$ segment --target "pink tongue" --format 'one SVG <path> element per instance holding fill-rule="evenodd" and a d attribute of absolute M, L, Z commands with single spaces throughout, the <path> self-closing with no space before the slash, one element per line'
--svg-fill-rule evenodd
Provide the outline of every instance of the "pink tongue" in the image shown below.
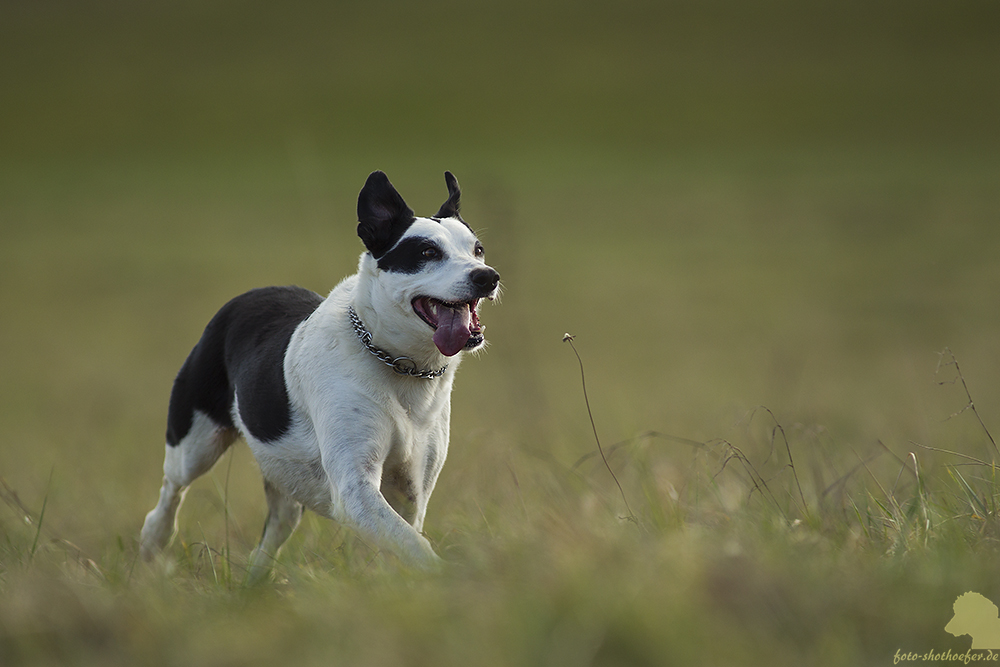
<path fill-rule="evenodd" d="M 438 305 L 437 309 L 438 323 L 433 338 L 434 343 L 442 354 L 446 356 L 453 356 L 464 349 L 471 335 L 471 309 L 467 306 L 456 308 L 450 308 Z"/>

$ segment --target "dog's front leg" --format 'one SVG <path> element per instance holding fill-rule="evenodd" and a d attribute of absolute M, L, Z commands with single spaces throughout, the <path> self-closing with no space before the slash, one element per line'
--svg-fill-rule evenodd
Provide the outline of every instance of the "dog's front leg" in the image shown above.
<path fill-rule="evenodd" d="M 362 538 L 381 548 L 391 551 L 409 565 L 427 569 L 434 569 L 440 561 L 427 539 L 394 510 L 380 489 L 384 464 L 392 451 L 397 430 L 381 404 L 356 399 L 352 404 L 316 406 L 311 412 L 327 416 L 314 420 L 323 468 L 330 484 L 332 517 L 357 531 Z M 343 419 L 343 414 L 351 415 L 351 420 Z"/>
<path fill-rule="evenodd" d="M 439 565 L 440 559 L 434 552 L 428 540 L 396 512 L 380 492 L 380 469 L 375 475 L 362 469 L 337 476 L 343 519 L 365 538 L 392 551 L 410 565 L 431 570 Z"/>
<path fill-rule="evenodd" d="M 380 491 L 383 466 L 391 448 L 390 437 L 391 430 L 382 424 L 359 420 L 346 427 L 319 429 L 323 466 L 331 485 L 334 517 L 357 531 L 362 538 L 391 551 L 409 565 L 427 569 L 434 568 L 440 561 L 427 540 L 394 509 Z"/>

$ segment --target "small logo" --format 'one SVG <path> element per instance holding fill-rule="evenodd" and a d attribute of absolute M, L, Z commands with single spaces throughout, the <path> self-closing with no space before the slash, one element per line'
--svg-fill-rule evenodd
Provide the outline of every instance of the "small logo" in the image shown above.
<path fill-rule="evenodd" d="M 931 663 L 960 663 L 964 665 L 981 662 L 1000 663 L 1000 611 L 995 603 L 978 593 L 970 591 L 958 597 L 953 606 L 953 616 L 945 627 L 945 631 L 956 637 L 968 635 L 972 638 L 972 646 L 963 653 L 956 653 L 949 649 L 941 651 L 935 650 L 919 653 L 898 649 L 893 657 L 893 665 L 910 662 Z"/>
<path fill-rule="evenodd" d="M 957 637 L 969 634 L 972 638 L 972 649 L 1000 649 L 1000 611 L 994 603 L 979 593 L 973 592 L 967 592 L 957 598 L 953 606 L 954 616 L 944 628 L 947 632 Z"/>

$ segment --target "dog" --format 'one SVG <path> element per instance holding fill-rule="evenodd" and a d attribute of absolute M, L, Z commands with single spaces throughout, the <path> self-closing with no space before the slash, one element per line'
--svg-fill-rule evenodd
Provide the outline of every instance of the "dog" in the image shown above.
<path fill-rule="evenodd" d="M 433 217 L 416 217 L 382 171 L 375 171 L 368 178 L 358 197 L 358 234 L 364 245 L 356 274 L 342 280 L 326 298 L 300 287 L 270 287 L 253 290 L 231 300 L 214 315 L 177 375 L 169 400 L 163 481 L 157 506 L 146 516 L 140 538 L 140 554 L 148 561 L 169 545 L 177 529 L 177 514 L 189 485 L 208 470 L 237 438 L 243 436 L 261 469 L 268 508 L 262 539 L 249 558 L 248 578 L 255 582 L 268 574 L 280 548 L 298 525 L 304 508 L 353 528 L 363 540 L 393 553 L 410 566 L 434 569 L 441 561 L 422 532 L 428 502 L 449 451 L 450 399 L 456 370 L 464 353 L 483 349 L 485 341 L 478 311 L 483 299 L 493 301 L 500 291 L 500 275 L 485 263 L 483 246 L 460 214 L 460 186 L 450 171 L 444 174 L 449 197 Z"/>

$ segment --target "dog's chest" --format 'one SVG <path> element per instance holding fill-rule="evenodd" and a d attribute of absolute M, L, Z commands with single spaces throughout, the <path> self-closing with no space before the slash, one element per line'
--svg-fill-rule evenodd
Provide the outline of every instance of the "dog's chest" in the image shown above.
<path fill-rule="evenodd" d="M 393 432 L 388 451 L 382 464 L 381 479 L 381 491 L 393 507 L 407 517 L 406 511 L 400 508 L 411 506 L 420 497 L 428 497 L 447 454 L 449 431 L 449 402 L 445 396 L 445 403 L 415 406 L 399 405 L 392 424 Z"/>
<path fill-rule="evenodd" d="M 382 480 L 408 497 L 420 495 L 426 490 L 447 454 L 450 411 L 450 378 L 427 381 L 404 377 L 401 386 L 349 401 L 338 406 L 334 421 L 347 426 L 321 444 L 316 424 L 332 416 L 328 414 L 313 414 L 293 408 L 295 426 L 281 440 L 264 444 L 248 438 L 264 477 L 317 513 L 336 519 L 336 508 L 329 505 L 332 485 L 336 499 L 338 478 L 323 466 L 323 458 L 358 461 L 359 473 L 381 472 Z M 355 411 L 362 406 L 378 408 Z M 323 455 L 323 447 L 331 448 Z"/>
<path fill-rule="evenodd" d="M 392 430 L 392 435 L 388 460 L 411 460 L 421 456 L 427 449 L 447 437 L 450 408 L 450 382 L 444 381 L 445 387 L 421 388 L 396 393 L 386 401 L 387 408 L 390 404 L 392 409 L 387 409 L 386 415 Z"/>

